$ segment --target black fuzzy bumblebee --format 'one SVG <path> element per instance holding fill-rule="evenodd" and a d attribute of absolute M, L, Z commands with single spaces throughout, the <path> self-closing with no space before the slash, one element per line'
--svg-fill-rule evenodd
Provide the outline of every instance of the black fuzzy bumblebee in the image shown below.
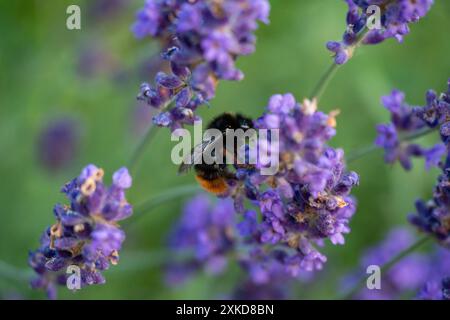
<path fill-rule="evenodd" d="M 235 178 L 234 173 L 230 171 L 225 161 L 226 153 L 226 139 L 227 129 L 238 130 L 236 129 L 241 129 L 245 131 L 253 128 L 253 120 L 240 114 L 224 113 L 211 121 L 207 128 L 210 129 L 218 129 L 222 134 L 222 138 L 216 141 L 212 140 L 203 141 L 201 145 L 201 151 L 203 152 L 194 152 L 200 146 L 197 146 L 192 149 L 190 156 L 190 161 L 186 161 L 179 167 L 179 173 L 185 173 L 193 166 L 196 173 L 196 179 L 200 185 L 207 191 L 218 195 L 226 193 L 228 186 L 225 180 Z M 203 158 L 203 154 L 210 151 L 212 147 L 216 148 L 219 143 L 219 148 L 222 147 L 224 160 L 221 164 L 217 163 L 208 164 L 203 161 L 199 164 L 195 164 L 198 156 Z M 237 151 L 237 145 L 235 140 L 234 146 L 235 146 L 234 154 L 236 155 Z"/>

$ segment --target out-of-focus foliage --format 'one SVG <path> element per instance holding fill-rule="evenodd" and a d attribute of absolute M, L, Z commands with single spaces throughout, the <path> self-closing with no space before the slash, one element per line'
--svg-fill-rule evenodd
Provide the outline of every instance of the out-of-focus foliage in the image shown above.
<path fill-rule="evenodd" d="M 58 189 L 77 174 L 86 163 L 96 163 L 108 172 L 127 163 L 145 125 L 142 119 L 151 119 L 150 110 L 139 108 L 135 98 L 140 82 L 150 80 L 154 71 L 157 44 L 148 39 L 141 41 L 135 39 L 129 29 L 141 1 L 68 1 L 21 0 L 0 2 L 0 178 L 0 261 L 0 298 L 42 298 L 43 294 L 29 289 L 26 279 L 29 273 L 26 263 L 28 250 L 37 248 L 39 235 L 53 221 L 52 206 L 63 198 Z M 396 87 L 405 92 L 411 104 L 423 104 L 426 89 L 444 90 L 450 68 L 448 32 L 450 28 L 450 1 L 437 0 L 430 14 L 412 27 L 411 33 L 401 45 L 392 40 L 374 47 L 367 46 L 357 51 L 356 57 L 340 69 L 324 96 L 319 107 L 325 111 L 340 108 L 337 137 L 332 140 L 333 146 L 344 148 L 347 152 L 372 143 L 375 137 L 375 124 L 387 121 L 389 115 L 380 105 L 380 97 Z M 275 93 L 292 92 L 299 100 L 308 95 L 324 71 L 332 61 L 325 47 L 326 41 L 339 38 L 345 26 L 346 5 L 343 1 L 327 0 L 320 1 L 272 0 L 271 25 L 261 27 L 257 34 L 258 39 L 256 52 L 252 56 L 240 58 L 237 64 L 247 77 L 241 82 L 221 82 L 211 107 L 199 110 L 204 120 L 226 111 L 237 111 L 252 116 L 260 115 L 269 97 Z M 297 298 L 335 298 L 340 276 L 358 264 L 358 258 L 365 248 L 381 239 L 393 226 L 406 223 L 406 214 L 411 211 L 416 197 L 429 198 L 437 170 L 426 172 L 421 164 L 415 165 L 412 173 L 405 173 L 398 164 L 392 167 L 384 165 L 380 151 L 348 165 L 361 175 L 361 184 L 355 191 L 359 205 L 345 246 L 328 246 L 325 250 L 329 259 L 325 269 L 309 284 L 298 288 Z M 240 275 L 233 266 L 227 274 L 216 279 L 203 275 L 174 290 L 166 287 L 163 280 L 164 248 L 167 232 L 180 213 L 185 196 L 155 208 L 126 226 L 127 236 L 120 264 L 106 273 L 107 284 L 91 287 L 73 294 L 62 288 L 59 295 L 64 298 L 200 298 L 221 297 L 230 287 L 231 281 Z M 179 185 L 193 183 L 193 176 L 177 177 L 177 167 L 170 162 L 171 141 L 168 129 L 161 128 L 146 152 L 127 200 L 136 205 L 157 194 Z M 39 133 L 53 118 L 69 115 L 83 123 L 79 152 L 67 168 L 54 172 L 41 167 L 36 150 Z M 79 4 L 82 15 L 82 30 L 66 30 L 66 7 L 71 4 Z"/>

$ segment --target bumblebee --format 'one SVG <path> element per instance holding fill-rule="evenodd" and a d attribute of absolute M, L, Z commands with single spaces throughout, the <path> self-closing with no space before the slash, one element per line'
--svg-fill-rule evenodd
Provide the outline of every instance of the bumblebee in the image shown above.
<path fill-rule="evenodd" d="M 227 129 L 235 130 L 240 129 L 245 131 L 253 128 L 253 120 L 240 114 L 224 113 L 211 121 L 208 125 L 207 129 L 218 129 L 222 134 L 221 139 L 213 140 L 205 140 L 199 145 L 193 148 L 189 157 L 189 161 L 184 161 L 179 168 L 179 174 L 185 173 L 193 166 L 196 174 L 196 179 L 200 186 L 207 191 L 217 195 L 221 195 L 226 193 L 228 189 L 227 179 L 236 179 L 235 175 L 225 161 L 226 155 L 226 141 Z M 203 156 L 206 152 L 210 152 L 213 148 L 222 148 L 223 159 L 222 163 L 216 163 L 208 164 L 203 161 Z M 234 146 L 235 149 L 233 154 L 237 155 L 237 145 L 235 140 Z M 202 161 L 198 161 L 200 156 Z"/>

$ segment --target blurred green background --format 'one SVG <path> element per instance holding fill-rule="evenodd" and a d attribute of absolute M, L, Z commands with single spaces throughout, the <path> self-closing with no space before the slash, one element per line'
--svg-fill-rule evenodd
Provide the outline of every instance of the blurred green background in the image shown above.
<path fill-rule="evenodd" d="M 135 99 L 141 82 L 150 80 L 155 65 L 151 58 L 158 50 L 157 44 L 148 39 L 137 41 L 130 31 L 136 10 L 143 4 L 143 0 L 129 1 L 24 0 L 12 1 L 0 0 L 0 204 L 0 298 L 44 298 L 43 293 L 30 290 L 26 281 L 30 273 L 27 264 L 27 251 L 37 248 L 40 234 L 53 221 L 52 206 L 59 201 L 65 201 L 59 190 L 64 183 L 77 175 L 85 164 L 94 163 L 105 169 L 108 180 L 114 170 L 126 164 L 150 116 L 150 110 L 139 107 Z M 361 48 L 350 62 L 339 70 L 321 101 L 320 107 L 324 112 L 339 108 L 338 133 L 331 143 L 348 151 L 373 143 L 376 123 L 388 121 L 388 113 L 379 105 L 380 97 L 395 87 L 405 91 L 410 105 L 423 104 L 426 90 L 430 88 L 443 91 L 450 73 L 450 43 L 448 39 L 450 28 L 450 1 L 437 0 L 428 16 L 412 27 L 403 44 L 391 40 L 377 46 Z M 211 108 L 201 108 L 200 113 L 206 120 L 225 111 L 238 111 L 255 117 L 260 115 L 271 94 L 291 92 L 300 100 L 307 96 L 332 60 L 324 46 L 327 40 L 339 40 L 345 27 L 345 1 L 325 0 L 319 1 L 273 0 L 270 24 L 259 28 L 256 54 L 238 59 L 238 65 L 247 77 L 241 82 L 221 82 Z M 416 162 L 413 172 L 405 173 L 399 165 L 389 166 L 383 163 L 380 151 L 349 164 L 350 168 L 361 175 L 361 184 L 355 191 L 359 204 L 345 247 L 328 245 L 323 251 L 329 256 L 327 266 L 310 285 L 298 287 L 298 298 L 333 298 L 340 276 L 358 264 L 358 258 L 365 248 L 379 241 L 392 227 L 406 224 L 405 218 L 417 197 L 430 197 L 437 170 L 426 172 L 421 161 Z M 218 279 L 202 275 L 173 290 L 164 285 L 160 253 L 171 225 L 176 220 L 187 195 L 159 206 L 125 227 L 127 236 L 119 264 L 106 272 L 107 283 L 102 286 L 92 286 L 73 294 L 64 288 L 59 289 L 60 298 L 103 299 L 206 298 L 217 297 L 226 292 L 236 275 L 235 268 Z M 180 177 L 176 175 L 177 167 L 170 162 L 171 141 L 168 129 L 160 129 L 151 145 L 147 148 L 127 199 L 134 205 L 180 185 L 193 183 L 193 176 Z M 36 154 L 38 135 L 48 122 L 61 116 L 73 117 L 81 123 L 81 141 L 79 149 L 69 166 L 56 172 L 43 169 Z M 75 3 L 81 7 L 82 30 L 66 30 L 66 7 Z M 427 137 L 425 141 L 431 145 L 435 137 Z"/>

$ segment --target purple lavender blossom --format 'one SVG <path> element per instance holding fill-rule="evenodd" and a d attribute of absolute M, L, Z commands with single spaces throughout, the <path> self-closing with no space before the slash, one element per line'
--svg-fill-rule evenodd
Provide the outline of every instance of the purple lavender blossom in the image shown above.
<path fill-rule="evenodd" d="M 189 203 L 179 225 L 171 237 L 172 248 L 185 251 L 193 251 L 194 257 L 185 263 L 185 275 L 206 265 L 210 269 L 222 271 L 224 256 L 233 251 L 241 266 L 246 272 L 249 281 L 256 286 L 268 286 L 275 282 L 288 282 L 292 279 L 303 279 L 306 273 L 322 269 L 327 258 L 315 248 L 323 245 L 328 238 L 333 244 L 344 244 L 344 234 L 350 233 L 349 222 L 356 209 L 356 202 L 350 195 L 351 189 L 359 183 L 359 176 L 354 172 L 346 172 L 343 150 L 330 148 L 327 143 L 336 133 L 336 111 L 327 114 L 317 111 L 316 101 L 305 100 L 302 104 L 297 103 L 292 94 L 274 95 L 270 100 L 266 112 L 254 123 L 256 129 L 279 129 L 279 148 L 272 148 L 271 141 L 260 141 L 259 147 L 275 154 L 279 161 L 279 170 L 273 175 L 262 175 L 260 169 L 269 165 L 262 156 L 255 165 L 235 166 L 235 176 L 228 179 L 229 189 L 223 197 L 234 198 L 234 209 L 242 216 L 237 224 L 232 202 L 218 202 L 219 212 L 223 212 L 220 219 L 216 219 L 208 201 L 203 198 L 197 198 Z M 183 265 L 170 266 L 169 279 L 181 281 L 183 272 Z M 244 206 L 244 199 L 249 200 L 258 210 Z"/>
<path fill-rule="evenodd" d="M 420 107 L 414 109 L 416 116 L 425 122 L 430 128 L 434 128 L 439 127 L 440 131 L 441 138 L 443 143 L 448 146 L 450 141 L 450 77 L 448 80 L 448 87 L 447 91 L 438 96 L 436 92 L 432 90 L 429 90 L 426 95 L 426 106 Z"/>
<path fill-rule="evenodd" d="M 448 127 L 450 127 L 450 79 L 449 82 L 449 90 L 438 98 L 436 93 L 430 90 L 427 94 L 427 106 L 420 108 L 416 108 L 416 115 L 433 128 L 440 126 L 440 135 L 445 147 L 440 147 L 441 150 L 432 153 L 448 152 L 447 153 L 445 162 L 433 160 L 443 172 L 437 179 L 437 183 L 434 188 L 433 199 L 427 202 L 420 200 L 416 200 L 416 213 L 409 216 L 409 221 L 416 226 L 422 231 L 435 237 L 442 246 L 450 248 L 450 159 L 449 136 Z"/>
<path fill-rule="evenodd" d="M 328 239 L 334 244 L 344 244 L 344 234 L 350 232 L 349 221 L 355 211 L 355 201 L 349 194 L 353 186 L 358 185 L 359 179 L 355 172 L 346 172 L 345 167 L 343 150 L 330 148 L 327 143 L 335 134 L 337 112 L 332 112 L 328 115 L 318 111 L 315 102 L 306 101 L 299 105 L 291 94 L 273 96 L 270 100 L 267 113 L 257 121 L 257 128 L 270 128 L 274 118 L 278 119 L 280 131 L 280 171 L 274 176 L 262 180 L 254 174 L 249 179 L 257 182 L 259 189 L 265 182 L 274 187 L 259 194 L 259 204 L 263 217 L 263 226 L 260 241 L 264 243 L 280 244 L 294 250 L 289 259 L 289 269 L 295 274 L 300 269 L 309 271 L 322 268 L 326 258 L 315 249 L 315 245 L 322 245 L 323 240 Z"/>
<path fill-rule="evenodd" d="M 382 97 L 381 102 L 391 114 L 391 123 L 387 124 L 381 124 L 377 126 L 378 135 L 375 141 L 375 145 L 385 150 L 385 162 L 391 164 L 399 161 L 402 166 L 405 170 L 410 170 L 412 167 L 411 157 L 421 157 L 425 158 L 425 165 L 426 169 L 439 165 L 440 160 L 447 150 L 443 143 L 439 143 L 430 148 L 425 148 L 418 144 L 408 142 L 408 136 L 412 136 L 420 132 L 426 128 L 431 128 L 437 125 L 437 120 L 430 122 L 426 122 L 424 116 L 428 109 L 432 108 L 430 103 L 426 108 L 409 106 L 405 101 L 405 97 L 404 93 L 394 89 L 390 95 Z M 430 95 L 428 93 L 428 102 Z"/>
<path fill-rule="evenodd" d="M 331 41 L 327 43 L 327 49 L 334 53 L 335 64 L 345 64 L 352 56 L 355 48 L 361 41 L 364 44 L 378 44 L 389 38 L 395 38 L 398 42 L 402 42 L 405 35 L 409 34 L 409 24 L 416 22 L 427 14 L 433 4 L 434 0 L 345 0 L 348 6 L 348 10 L 346 20 L 347 27 L 341 42 Z M 376 5 L 380 10 L 381 16 L 380 18 L 381 28 L 375 28 L 369 29 L 367 25 L 373 12 L 369 6 Z"/>
<path fill-rule="evenodd" d="M 132 215 L 132 208 L 125 198 L 125 190 L 131 187 L 132 180 L 126 168 L 122 168 L 114 173 L 112 186 L 106 187 L 103 182 L 103 170 L 91 164 L 85 167 L 79 176 L 66 184 L 61 190 L 70 201 L 70 206 L 59 204 L 55 205 L 54 212 L 57 222 L 43 233 L 40 243 L 40 248 L 29 254 L 29 264 L 38 275 L 31 282 L 32 287 L 46 290 L 48 298 L 56 298 L 56 285 L 66 285 L 66 268 L 71 265 L 79 266 L 81 273 L 81 286 L 105 283 L 102 270 L 107 270 L 111 264 L 116 265 L 119 259 L 118 253 L 125 238 L 125 234 L 116 223 Z"/>
<path fill-rule="evenodd" d="M 450 178 L 450 153 L 448 153 L 446 163 L 441 165 L 442 171 L 443 172 L 439 177 L 433 193 L 433 199 L 427 202 L 420 200 L 416 200 L 416 213 L 409 216 L 409 221 L 416 226 L 422 231 L 435 237 L 439 243 L 445 247 L 450 248 Z"/>
<path fill-rule="evenodd" d="M 242 201 L 246 198 L 258 207 L 261 214 L 261 222 L 252 214 L 244 214 L 244 221 L 239 225 L 240 234 L 256 247 L 270 246 L 275 251 L 264 254 L 263 259 L 282 266 L 291 276 L 296 277 L 303 271 L 321 270 L 327 258 L 317 250 L 315 246 L 322 246 L 327 238 L 334 244 L 344 244 L 344 234 L 350 233 L 349 222 L 355 211 L 355 201 L 349 194 L 353 186 L 358 184 L 358 174 L 345 171 L 344 154 L 342 150 L 329 147 L 327 143 L 335 134 L 336 112 L 332 112 L 328 115 L 318 111 L 315 102 L 305 101 L 302 105 L 297 103 L 292 94 L 274 96 L 270 99 L 266 114 L 255 121 L 255 128 L 260 129 L 284 129 L 279 131 L 279 148 L 276 150 L 265 144 L 259 146 L 275 153 L 279 160 L 279 169 L 274 176 L 262 176 L 259 169 L 267 165 L 262 158 L 255 167 L 237 169 L 236 181 L 231 182 L 229 195 L 234 198 L 236 211 L 246 211 Z M 257 254 L 253 261 L 260 260 Z"/>
<path fill-rule="evenodd" d="M 56 171 L 66 167 L 72 163 L 78 153 L 80 136 L 81 131 L 80 124 L 75 119 L 68 117 L 63 117 L 50 121 L 40 133 L 38 138 L 37 149 L 39 160 L 43 167 L 50 171 Z"/>
<path fill-rule="evenodd" d="M 161 73 L 155 77 L 155 85 L 143 84 L 138 98 L 143 99 L 150 105 L 161 110 L 161 114 L 154 118 L 154 123 L 160 126 L 169 127 L 173 130 L 187 124 L 192 124 L 196 117 L 193 112 L 199 105 L 206 104 L 214 97 L 216 88 L 219 80 L 228 80 L 237 81 L 243 79 L 243 73 L 235 67 L 235 61 L 239 56 L 253 53 L 255 49 L 255 39 L 254 32 L 258 26 L 258 20 L 268 24 L 269 4 L 268 0 L 184 1 L 147 0 L 143 9 L 138 12 L 136 22 L 133 26 L 133 31 L 138 38 L 149 36 L 159 39 L 165 48 L 162 56 L 171 62 L 172 67 L 171 74 Z"/>

